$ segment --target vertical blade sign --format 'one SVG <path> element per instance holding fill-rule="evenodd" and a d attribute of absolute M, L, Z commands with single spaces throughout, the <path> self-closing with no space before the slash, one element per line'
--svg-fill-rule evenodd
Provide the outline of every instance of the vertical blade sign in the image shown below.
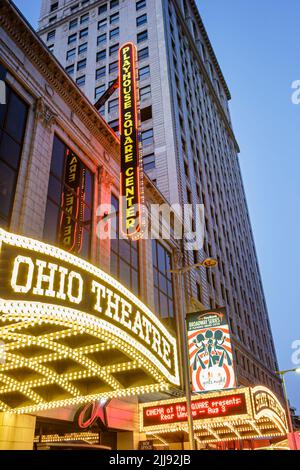
<path fill-rule="evenodd" d="M 132 43 L 125 43 L 119 50 L 119 78 L 120 82 L 119 91 L 119 115 L 121 172 L 120 177 L 120 225 L 123 236 L 134 239 L 139 238 L 141 231 L 141 185 L 140 156 L 138 130 L 138 106 L 136 76 L 136 46 Z"/>

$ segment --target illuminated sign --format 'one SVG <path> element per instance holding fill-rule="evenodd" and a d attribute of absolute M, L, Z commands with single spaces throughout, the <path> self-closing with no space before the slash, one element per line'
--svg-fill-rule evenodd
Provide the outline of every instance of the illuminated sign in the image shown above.
<path fill-rule="evenodd" d="M 136 48 L 134 44 L 130 43 L 125 43 L 119 50 L 119 122 L 121 162 L 120 187 L 120 196 L 121 204 L 120 217 L 122 233 L 128 237 L 137 237 L 141 231 L 142 220 L 141 207 L 141 193 L 142 189 L 141 164 L 141 159 L 139 146 L 138 127 L 138 107 L 137 96 L 136 73 Z"/>
<path fill-rule="evenodd" d="M 85 175 L 81 167 L 81 163 L 78 157 L 68 149 L 66 157 L 65 174 L 65 180 L 64 189 L 62 193 L 61 209 L 61 216 L 59 234 L 59 243 L 65 250 L 78 253 L 80 252 L 82 240 L 82 229 L 79 225 L 79 220 L 82 221 L 82 216 L 83 206 L 82 202 L 84 190 L 84 181 Z"/>
<path fill-rule="evenodd" d="M 37 329 L 36 334 L 19 333 L 19 341 L 14 341 L 6 356 L 11 362 L 0 366 L 4 372 L 5 367 L 16 368 L 21 356 L 11 356 L 11 348 L 21 348 L 35 344 L 56 351 L 53 355 L 45 353 L 48 361 L 67 356 L 81 367 L 80 372 L 66 374 L 67 381 L 63 381 L 61 376 L 44 367 L 42 358 L 33 361 L 24 358 L 22 364 L 26 364 L 47 377 L 42 381 L 43 385 L 57 381 L 74 398 L 62 403 L 82 403 L 103 397 L 108 398 L 129 394 L 142 393 L 158 390 L 166 390 L 170 383 L 179 385 L 178 362 L 176 340 L 153 313 L 135 296 L 115 279 L 86 261 L 62 250 L 35 240 L 12 234 L 0 229 L 0 321 L 9 323 L 0 333 L 1 339 L 12 338 L 20 323 Z M 75 377 L 80 378 L 82 373 L 85 378 L 99 374 L 95 387 L 100 379 L 105 382 L 104 392 L 85 394 L 68 381 Z M 93 354 L 116 349 L 125 356 L 120 363 L 106 366 L 93 359 Z M 64 337 L 86 334 L 95 338 L 92 342 L 78 352 L 65 344 Z M 137 382 L 142 386 L 137 386 L 132 382 L 114 378 L 114 373 L 118 374 L 132 371 L 143 371 L 152 377 L 152 382 L 148 378 L 143 386 L 137 377 Z M 61 325 L 58 332 L 39 337 L 39 327 L 44 324 L 54 326 Z M 30 396 L 35 397 L 36 392 L 31 392 L 32 380 L 23 385 L 24 391 L 30 388 Z M 11 319 L 15 319 L 16 325 L 11 327 Z M 0 410 L 2 400 L 0 387 Z M 7 382 L 12 384 L 11 378 L 7 378 Z M 22 406 L 22 410 L 30 411 Z M 47 408 L 45 400 L 43 406 Z"/>
<path fill-rule="evenodd" d="M 191 407 L 195 437 L 203 443 L 226 441 L 230 440 L 275 437 L 285 435 L 287 431 L 286 414 L 278 399 L 272 391 L 262 386 L 251 388 L 247 387 L 213 392 L 207 392 L 192 396 L 192 402 Z M 186 400 L 181 398 L 139 404 L 140 418 L 140 432 L 147 434 L 163 434 L 181 431 L 188 432 L 188 424 Z"/>
<path fill-rule="evenodd" d="M 84 406 L 78 410 L 75 417 L 75 421 L 77 421 L 79 428 L 84 429 L 90 428 L 97 420 L 101 427 L 107 427 L 106 423 L 105 408 L 107 402 L 102 403 L 100 402 L 93 402 L 95 403 L 90 403 Z"/>
<path fill-rule="evenodd" d="M 187 316 L 188 342 L 189 347 L 190 367 L 193 392 L 209 391 L 234 388 L 236 384 L 233 362 L 233 358 L 229 327 L 226 316 L 226 308 L 220 308 L 215 310 L 203 311 L 192 313 Z"/>
<path fill-rule="evenodd" d="M 271 412 L 273 416 L 275 415 L 280 423 L 282 424 L 283 428 L 287 426 L 286 413 L 282 406 L 275 395 L 268 389 L 259 385 L 252 390 L 252 397 L 255 416 L 257 418 Z"/>
<path fill-rule="evenodd" d="M 233 416 L 248 414 L 245 393 L 241 393 L 220 397 L 208 398 L 204 397 L 200 399 L 194 399 L 191 406 L 193 418 L 194 421 L 215 418 Z M 167 424 L 187 422 L 187 408 L 185 399 L 180 401 L 175 401 L 166 405 L 163 404 L 155 406 L 145 407 L 143 410 L 143 427 L 149 427 Z"/>

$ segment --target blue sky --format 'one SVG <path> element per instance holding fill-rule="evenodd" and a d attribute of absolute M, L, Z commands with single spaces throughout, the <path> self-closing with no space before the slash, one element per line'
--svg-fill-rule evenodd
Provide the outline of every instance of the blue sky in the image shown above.
<path fill-rule="evenodd" d="M 300 4 L 298 0 L 198 0 L 199 9 L 232 95 L 230 106 L 235 133 L 241 149 L 240 160 L 256 245 L 279 363 L 281 369 L 296 367 L 292 360 L 292 342 L 300 338 L 300 307 L 297 301 L 298 287 L 300 293 L 299 276 L 300 257 L 298 247 L 300 236 L 299 196 L 300 150 L 299 130 L 300 122 L 300 105 L 293 105 L 291 99 L 292 92 L 291 85 L 293 81 L 300 80 L 300 59 L 299 32 Z M 39 11 L 40 0 L 15 0 L 16 4 L 35 28 Z M 292 404 L 298 407 L 300 414 L 300 374 L 288 374 L 287 379 L 288 392 Z"/>

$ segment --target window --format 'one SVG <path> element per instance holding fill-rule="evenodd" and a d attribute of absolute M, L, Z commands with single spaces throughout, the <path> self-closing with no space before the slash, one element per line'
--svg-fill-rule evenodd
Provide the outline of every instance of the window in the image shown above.
<path fill-rule="evenodd" d="M 115 7 L 119 6 L 119 0 L 111 0 L 110 3 L 110 9 L 117 8 Z"/>
<path fill-rule="evenodd" d="M 70 11 L 73 12 L 79 8 L 79 3 L 76 4 L 72 6 L 71 5 Z"/>
<path fill-rule="evenodd" d="M 85 84 L 85 78 L 86 80 L 85 74 L 84 76 L 78 77 L 76 80 L 76 84 L 80 87 L 84 86 Z"/>
<path fill-rule="evenodd" d="M 153 144 L 154 140 L 153 131 L 153 129 L 149 129 L 149 130 L 142 131 L 141 135 L 142 143 L 143 147 L 146 146 Z"/>
<path fill-rule="evenodd" d="M 0 225 L 4 228 L 9 228 L 13 206 L 22 150 L 28 110 L 27 106 L 10 87 L 6 83 L 6 104 L 0 106 Z"/>
<path fill-rule="evenodd" d="M 139 242 L 126 239 L 119 239 L 118 235 L 119 233 L 119 199 L 113 195 L 112 196 L 111 204 L 115 209 L 115 216 L 112 220 L 111 225 L 112 234 L 111 245 L 111 274 L 128 287 L 131 291 L 137 295 L 139 295 L 139 254 L 138 252 Z"/>
<path fill-rule="evenodd" d="M 50 8 L 50 12 L 52 12 L 58 9 L 58 8 L 59 3 L 58 2 L 54 2 L 56 3 L 51 4 Z"/>
<path fill-rule="evenodd" d="M 97 62 L 98 62 L 105 59 L 106 57 L 106 49 L 102 49 L 104 50 L 99 51 L 96 56 L 96 58 Z"/>
<path fill-rule="evenodd" d="M 44 237 L 50 243 L 58 244 L 68 251 L 74 252 L 84 257 L 89 257 L 90 252 L 93 206 L 93 175 L 90 171 L 71 150 L 56 136 L 54 136 L 47 202 L 44 230 Z M 70 183 L 67 179 L 67 165 L 75 159 L 76 163 L 77 171 L 76 183 Z M 64 233 L 70 226 L 67 220 L 71 214 L 71 236 Z M 74 202 L 71 213 L 66 201 L 71 198 Z"/>
<path fill-rule="evenodd" d="M 139 0 L 141 1 L 137 1 L 136 4 L 136 11 L 138 11 L 145 7 L 146 7 L 146 0 Z"/>
<path fill-rule="evenodd" d="M 112 73 L 118 71 L 118 61 L 116 61 L 110 64 L 109 65 L 109 73 Z"/>
<path fill-rule="evenodd" d="M 102 45 L 105 43 L 106 43 L 107 38 L 107 34 L 105 33 L 97 37 L 97 46 Z"/>
<path fill-rule="evenodd" d="M 140 113 L 141 117 L 141 122 L 144 122 L 150 119 L 152 119 L 152 106 L 148 106 L 146 107 L 141 109 Z"/>
<path fill-rule="evenodd" d="M 136 26 L 138 27 L 147 23 L 147 14 L 144 14 L 136 18 Z"/>
<path fill-rule="evenodd" d="M 77 33 L 75 33 L 71 35 L 68 37 L 68 44 L 71 44 L 76 42 L 77 40 Z"/>
<path fill-rule="evenodd" d="M 78 50 L 78 54 L 82 54 L 86 52 L 87 52 L 88 43 L 86 43 L 88 42 L 84 43 L 80 45 L 79 44 Z"/>
<path fill-rule="evenodd" d="M 56 21 L 57 19 L 57 15 L 54 16 L 50 18 L 49 19 L 49 24 L 50 24 Z"/>
<path fill-rule="evenodd" d="M 50 32 L 47 34 L 47 41 L 48 41 L 55 38 L 55 36 L 56 30 L 54 30 Z"/>
<path fill-rule="evenodd" d="M 109 51 L 109 55 L 111 56 L 117 53 L 119 48 L 119 43 L 115 44 L 111 46 L 110 45 Z"/>
<path fill-rule="evenodd" d="M 86 68 L 87 61 L 88 60 L 84 59 L 80 61 L 78 61 L 77 66 L 77 71 L 78 71 L 82 70 Z"/>
<path fill-rule="evenodd" d="M 143 167 L 145 171 L 148 171 L 154 168 L 155 168 L 155 157 L 154 153 L 151 153 L 151 154 L 143 156 Z"/>
<path fill-rule="evenodd" d="M 171 254 L 156 240 L 152 240 L 152 255 L 153 265 L 154 287 L 155 311 L 162 318 L 170 318 L 174 317 L 174 304 L 173 293 L 172 274 L 170 273 L 171 267 Z"/>
<path fill-rule="evenodd" d="M 66 57 L 67 61 L 74 60 L 75 60 L 76 54 L 76 49 L 75 48 L 68 51 L 67 52 Z"/>
<path fill-rule="evenodd" d="M 66 67 L 65 71 L 66 69 L 66 71 L 69 75 L 73 75 L 75 70 L 75 69 L 74 65 L 69 65 L 71 66 Z"/>
<path fill-rule="evenodd" d="M 107 26 L 107 20 L 106 18 L 104 19 L 99 21 L 98 24 L 98 30 L 100 31 L 104 30 Z"/>
<path fill-rule="evenodd" d="M 144 59 L 149 57 L 149 51 L 148 47 L 145 48 L 138 51 L 138 60 L 144 60 Z"/>
<path fill-rule="evenodd" d="M 110 31 L 109 35 L 110 39 L 117 38 L 119 35 L 119 27 L 116 28 Z"/>
<path fill-rule="evenodd" d="M 114 119 L 116 120 L 111 121 L 108 123 L 112 130 L 117 134 L 119 133 L 119 119 Z"/>
<path fill-rule="evenodd" d="M 140 100 L 142 100 L 149 99 L 151 96 L 151 87 L 152 86 L 148 85 L 147 86 L 140 88 Z"/>
<path fill-rule="evenodd" d="M 105 77 L 106 73 L 106 67 L 104 67 L 106 66 L 102 67 L 96 70 L 96 80 L 98 80 L 103 77 Z"/>
<path fill-rule="evenodd" d="M 114 99 L 108 102 L 108 112 L 110 113 L 118 110 L 118 101 L 119 101 L 117 97 L 116 99 Z"/>
<path fill-rule="evenodd" d="M 97 100 L 103 95 L 104 91 L 105 93 L 106 85 L 104 84 L 98 87 L 96 87 L 95 92 L 95 100 Z"/>
<path fill-rule="evenodd" d="M 119 13 L 116 13 L 110 16 L 110 24 L 115 24 L 119 22 Z"/>
<path fill-rule="evenodd" d="M 87 14 L 82 15 L 80 19 L 80 24 L 83 24 L 88 23 L 89 19 L 89 13 L 85 13 Z"/>
<path fill-rule="evenodd" d="M 107 4 L 103 4 L 105 5 L 101 5 L 98 9 L 98 14 L 100 15 L 106 12 L 107 12 Z"/>
<path fill-rule="evenodd" d="M 150 66 L 148 65 L 139 69 L 139 80 L 143 80 L 149 77 L 150 77 Z"/>
<path fill-rule="evenodd" d="M 88 28 L 86 28 L 82 30 L 79 32 L 79 37 L 80 39 L 84 38 L 88 36 Z"/>
<path fill-rule="evenodd" d="M 76 28 L 78 24 L 78 18 L 75 19 L 70 21 L 69 24 L 69 30 Z"/>
<path fill-rule="evenodd" d="M 137 44 L 138 44 L 148 39 L 148 33 L 146 29 L 145 31 L 143 31 L 137 34 Z"/>

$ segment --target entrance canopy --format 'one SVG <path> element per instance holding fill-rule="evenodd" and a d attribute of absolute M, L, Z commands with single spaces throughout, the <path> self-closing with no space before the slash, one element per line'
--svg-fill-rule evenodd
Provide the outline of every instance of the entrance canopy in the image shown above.
<path fill-rule="evenodd" d="M 251 388 L 239 388 L 225 391 L 210 393 L 202 393 L 192 397 L 192 405 L 193 421 L 196 439 L 203 444 L 223 441 L 258 438 L 268 438 L 285 435 L 287 431 L 286 413 L 276 396 L 268 389 L 262 386 Z M 186 400 L 183 398 L 140 404 L 140 431 L 150 436 L 159 436 L 166 442 L 174 442 L 184 440 L 184 434 L 188 433 Z"/>
<path fill-rule="evenodd" d="M 33 413 L 39 410 L 86 402 L 102 398 L 118 397 L 166 390 L 172 385 L 179 385 L 178 365 L 176 340 L 153 313 L 135 296 L 114 278 L 86 261 L 60 249 L 35 240 L 12 234 L 0 229 L 0 411 L 14 411 L 18 413 Z"/>

